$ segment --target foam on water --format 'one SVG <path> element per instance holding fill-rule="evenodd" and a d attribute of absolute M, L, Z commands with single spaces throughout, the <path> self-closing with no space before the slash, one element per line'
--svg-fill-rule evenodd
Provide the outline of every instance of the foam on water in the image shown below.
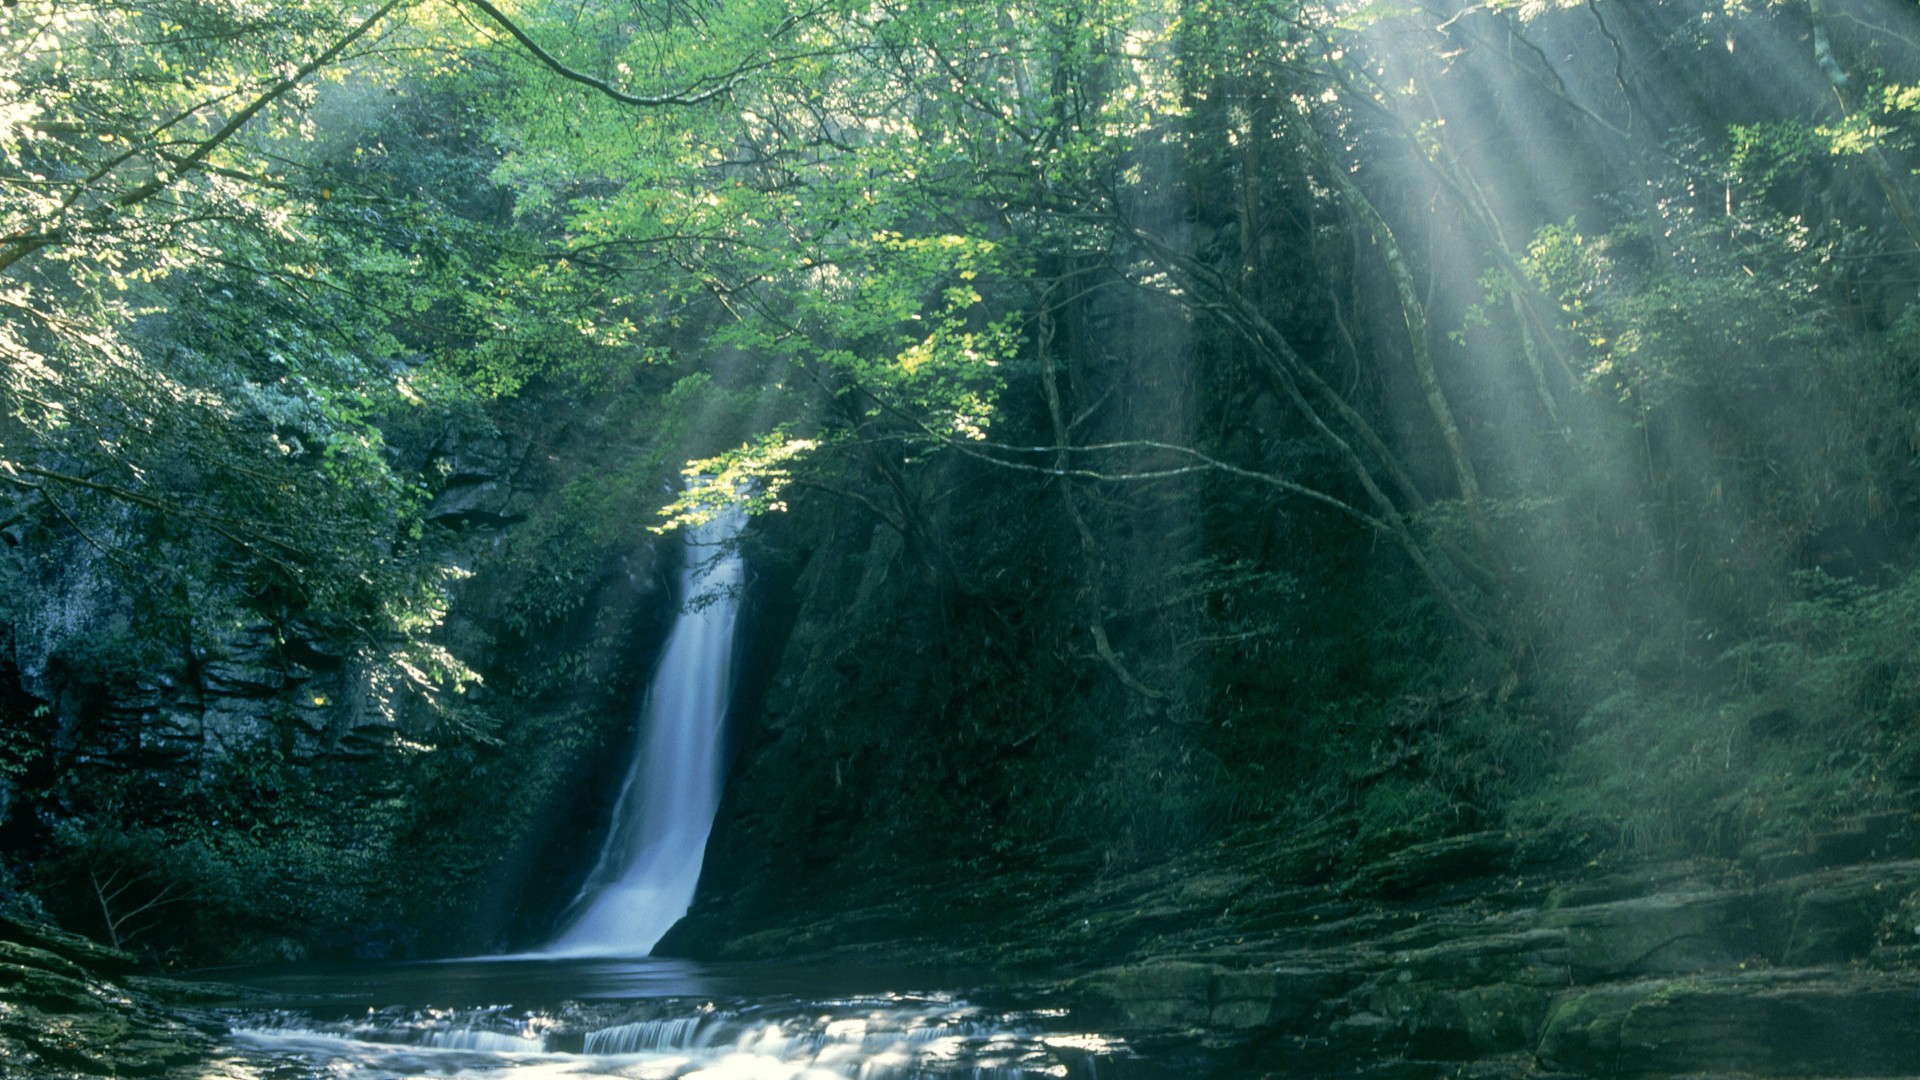
<path fill-rule="evenodd" d="M 1047 1029 L 1048 1018 L 1038 1014 L 990 1014 L 949 998 L 734 1004 L 723 1009 L 707 1003 L 670 1008 L 663 1014 L 576 1031 L 547 1014 L 511 1015 L 502 1010 L 441 1010 L 323 1022 L 295 1014 L 264 1014 L 240 1020 L 231 1040 L 243 1059 L 266 1071 L 231 1075 L 326 1077 L 332 1080 L 396 1080 L 424 1075 L 485 1080 L 618 1077 L 629 1080 L 1033 1080 L 1048 1078 L 1095 1080 L 1100 1063 L 1126 1057 L 1126 1048 L 1095 1035 Z"/>

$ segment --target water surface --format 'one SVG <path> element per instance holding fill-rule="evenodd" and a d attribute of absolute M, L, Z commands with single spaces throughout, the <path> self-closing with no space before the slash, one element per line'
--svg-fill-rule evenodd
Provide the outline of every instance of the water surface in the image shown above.
<path fill-rule="evenodd" d="M 1191 1075 L 1140 1056 L 1122 1041 L 1088 1029 L 1042 993 L 992 981 L 987 974 L 787 965 L 708 965 L 670 959 L 517 958 L 429 963 L 321 966 L 231 972 L 227 977 L 266 996 L 224 1010 L 231 1030 L 223 1058 L 208 1075 L 245 1080 L 354 1080 L 596 1078 L 647 1080 L 909 1080 L 916 1078 L 1114 1080 Z"/>

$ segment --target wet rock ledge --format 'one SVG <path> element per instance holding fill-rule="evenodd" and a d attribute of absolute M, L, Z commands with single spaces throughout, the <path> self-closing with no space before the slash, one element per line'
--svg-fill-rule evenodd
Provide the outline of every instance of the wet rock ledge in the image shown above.
<path fill-rule="evenodd" d="M 65 932 L 0 916 L 0 1077 L 41 1080 L 93 1077 L 201 1077 L 225 1023 L 213 1018 L 197 1019 L 188 1006 L 193 987 L 139 975 L 135 957 Z"/>
<path fill-rule="evenodd" d="M 1229 892 L 1217 933 L 1162 939 L 1132 961 L 1088 973 L 1060 987 L 1079 1012 L 1144 1044 L 1207 1041 L 1247 1075 L 1648 1077 L 1699 1074 L 1780 1077 L 1911 1076 L 1920 1068 L 1920 861 L 1912 847 L 1913 820 L 1886 814 L 1811 840 L 1801 851 L 1749 851 L 1734 859 L 1691 859 L 1635 866 L 1598 874 L 1525 874 L 1510 838 L 1486 833 L 1411 847 L 1357 879 L 1283 894 L 1263 891 L 1250 879 Z"/>

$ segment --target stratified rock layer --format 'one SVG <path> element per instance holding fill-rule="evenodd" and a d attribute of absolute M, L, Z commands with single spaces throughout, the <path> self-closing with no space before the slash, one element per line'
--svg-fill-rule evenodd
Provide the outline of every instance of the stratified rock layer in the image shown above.
<path fill-rule="evenodd" d="M 0 1077 L 39 1080 L 91 1077 L 195 1077 L 215 1075 L 202 1070 L 214 1053 L 215 1036 L 225 1029 L 216 1021 L 198 1022 L 162 1004 L 170 983 L 138 977 L 134 957 L 64 932 L 0 917 Z"/>
<path fill-rule="evenodd" d="M 1484 834 L 1409 850 L 1347 882 L 1265 898 L 1251 881 L 1238 900 L 1271 930 L 1225 937 L 1235 919 L 1221 918 L 1216 933 L 1143 941 L 1151 956 L 1081 975 L 1063 988 L 1083 1013 L 1145 1043 L 1197 1038 L 1228 1048 L 1247 1075 L 1368 1074 L 1390 1067 L 1396 1076 L 1573 1074 L 1622 1078 L 1702 1074 L 1781 1077 L 1906 1076 L 1920 1064 L 1920 867 L 1894 841 L 1860 849 L 1817 836 L 1791 858 L 1697 859 L 1628 867 L 1604 875 L 1563 869 L 1529 878 L 1498 836 Z M 1476 851 L 1478 867 L 1467 868 L 1457 853 Z M 1147 911 L 1151 902 L 1134 895 L 1131 913 Z"/>
<path fill-rule="evenodd" d="M 939 961 L 1037 972 L 1042 986 L 1090 1026 L 1172 1055 L 1203 1046 L 1214 1076 L 1529 1076 L 1657 1077 L 1687 1074 L 1768 1077 L 1912 1076 L 1920 1072 L 1920 874 L 1914 818 L 1890 813 L 1811 836 L 1797 850 L 1752 850 L 1738 858 L 1570 859 L 1550 839 L 1485 832 L 1414 845 L 1312 883 L 1300 880 L 1326 865 L 1323 844 L 1261 833 L 1130 874 L 1093 874 L 1075 881 L 1050 868 L 905 883 L 886 903 L 797 916 L 727 937 L 686 935 L 695 953 L 739 959 L 806 954 L 873 961 Z"/>

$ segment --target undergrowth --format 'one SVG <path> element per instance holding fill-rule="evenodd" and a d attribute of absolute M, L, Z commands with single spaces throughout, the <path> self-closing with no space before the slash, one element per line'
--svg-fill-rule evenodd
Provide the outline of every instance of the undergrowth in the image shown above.
<path fill-rule="evenodd" d="M 1911 630 L 1920 618 L 1920 573 L 1907 573 L 1884 585 L 1868 585 L 1810 572 L 1796 575 L 1791 594 L 1755 632 L 1725 649 L 1689 678 L 1664 681 L 1629 680 L 1572 721 L 1561 765 L 1515 803 L 1516 823 L 1582 832 L 1634 849 L 1677 847 L 1732 855 L 1753 841 L 1795 842 L 1808 832 L 1856 814 L 1901 807 L 1920 767 L 1911 721 L 1920 705 L 1920 647 Z"/>

